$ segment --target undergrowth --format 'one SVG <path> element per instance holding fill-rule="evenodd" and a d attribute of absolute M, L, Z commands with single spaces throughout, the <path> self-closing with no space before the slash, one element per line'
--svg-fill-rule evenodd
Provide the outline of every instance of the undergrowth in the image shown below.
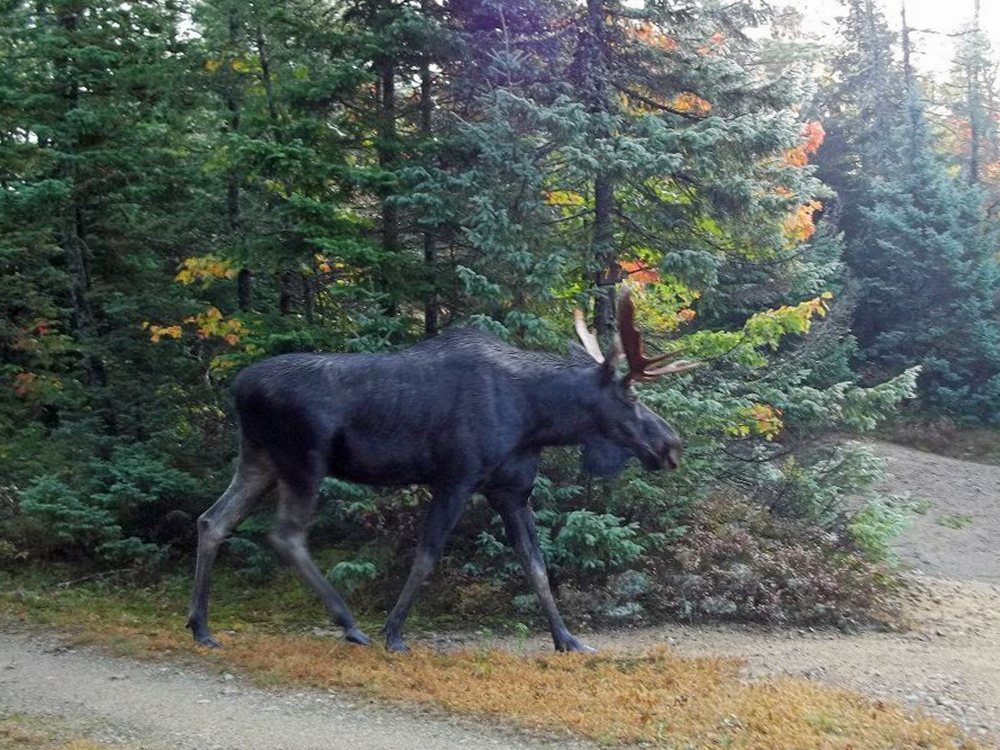
<path fill-rule="evenodd" d="M 762 506 L 737 497 L 720 495 L 709 498 L 692 513 L 688 533 L 653 559 L 650 600 L 661 617 L 700 619 L 723 619 L 769 623 L 850 626 L 894 620 L 895 602 L 901 582 L 896 572 L 883 560 L 885 553 L 867 555 L 858 550 L 859 531 L 848 527 L 873 521 L 845 514 L 842 519 L 823 528 L 792 518 L 782 518 Z M 888 507 L 884 523 L 902 525 L 906 518 Z M 880 506 L 868 505 L 863 510 L 867 513 Z"/>
<path fill-rule="evenodd" d="M 874 433 L 877 438 L 927 452 L 963 460 L 1000 466 L 1000 431 L 990 427 L 975 427 L 960 423 L 946 417 L 928 418 L 899 418 L 882 426 Z"/>
<path fill-rule="evenodd" d="M 29 588 L 25 579 L 0 578 L 0 614 L 47 623 L 73 633 L 78 641 L 112 647 L 131 656 L 183 655 L 230 669 L 238 667 L 264 682 L 344 689 L 375 697 L 432 706 L 455 712 L 508 720 L 526 728 L 576 734 L 606 744 L 640 743 L 668 748 L 840 749 L 979 748 L 954 728 L 919 714 L 910 714 L 898 704 L 866 698 L 856 693 L 786 678 L 749 681 L 742 678 L 738 659 L 680 657 L 663 648 L 640 654 L 604 653 L 593 656 L 556 654 L 524 656 L 493 650 L 466 651 L 446 654 L 421 649 L 404 656 L 389 654 L 380 648 L 360 648 L 326 638 L 278 635 L 273 619 L 237 620 L 227 605 L 216 609 L 215 621 L 226 647 L 217 653 L 196 649 L 183 629 L 184 602 L 177 587 L 113 591 L 108 584 L 89 582 L 63 588 Z M 291 621 L 286 609 L 282 621 Z"/>

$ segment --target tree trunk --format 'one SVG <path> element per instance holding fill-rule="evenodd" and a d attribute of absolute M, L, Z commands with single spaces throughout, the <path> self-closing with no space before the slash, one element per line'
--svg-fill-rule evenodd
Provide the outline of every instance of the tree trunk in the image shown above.
<path fill-rule="evenodd" d="M 905 2 L 902 2 L 901 9 L 903 66 L 904 70 L 904 82 L 909 129 L 910 161 L 914 160 L 919 150 L 921 108 L 917 98 L 918 94 L 914 78 L 914 73 L 911 60 L 912 50 L 910 31 L 907 22 Z"/>
<path fill-rule="evenodd" d="M 439 330 L 439 302 L 437 290 L 437 256 L 436 239 L 433 232 L 425 227 L 423 234 L 423 257 L 428 289 L 424 307 L 424 332 L 427 339 L 437 335 Z M 429 56 L 425 53 L 420 72 L 420 132 L 425 144 L 429 142 L 432 132 L 433 122 L 432 79 Z M 422 11 L 426 14 L 428 5 L 427 0 L 422 0 Z"/>
<path fill-rule="evenodd" d="M 106 372 L 100 356 L 91 347 L 97 337 L 95 314 L 89 296 L 91 288 L 90 251 L 87 241 L 86 200 L 80 192 L 79 168 L 75 162 L 67 168 L 66 176 L 72 185 L 73 195 L 71 204 L 67 208 L 58 239 L 67 266 L 70 270 L 70 297 L 73 309 L 73 325 L 75 334 L 85 353 L 85 378 L 88 385 L 106 385 Z M 62 94 L 65 101 L 65 110 L 70 113 L 79 107 L 80 85 L 72 69 L 72 60 L 65 56 L 56 61 L 62 75 Z M 75 7 L 69 7 L 59 17 L 58 22 L 71 40 L 77 30 L 79 18 Z M 70 144 L 63 144 L 63 148 L 71 149 Z"/>
<path fill-rule="evenodd" d="M 594 180 L 594 219 L 591 238 L 591 252 L 596 270 L 597 296 L 595 310 L 595 325 L 599 336 L 606 340 L 615 334 L 614 288 L 620 277 L 614 238 L 614 180 L 606 164 L 601 166 Z M 590 112 L 595 115 L 611 112 L 613 108 L 607 92 L 610 75 L 606 60 L 608 42 L 605 31 L 606 15 L 602 0 L 587 0 L 587 26 L 576 65 L 580 67 L 578 73 L 584 85 L 584 95 Z M 609 139 L 611 135 L 603 125 L 595 129 L 595 140 Z"/>
<path fill-rule="evenodd" d="M 970 122 L 970 140 L 969 183 L 975 185 L 980 181 L 980 153 L 982 133 L 982 114 L 981 87 L 979 58 L 971 55 L 967 69 L 969 118 Z M 973 20 L 973 32 L 979 37 L 980 4 L 979 0 L 975 0 Z"/>
<path fill-rule="evenodd" d="M 605 174 L 601 174 L 595 180 L 594 188 L 595 194 L 594 221 L 592 239 L 592 252 L 600 269 L 596 283 L 598 291 L 595 313 L 595 321 L 598 335 L 606 339 L 612 337 L 615 331 L 614 290 L 620 278 L 619 267 L 617 263 L 613 232 L 614 188 L 611 178 Z"/>
<path fill-rule="evenodd" d="M 292 305 L 294 298 L 294 285 L 293 281 L 294 277 L 291 272 L 286 271 L 279 274 L 279 311 L 282 316 L 289 315 L 292 310 Z"/>
<path fill-rule="evenodd" d="M 387 59 L 380 64 L 379 134 L 378 158 L 380 167 L 387 170 L 392 168 L 396 160 L 395 145 L 396 137 L 395 74 L 393 60 Z M 385 192 L 382 203 L 382 237 L 384 249 L 390 253 L 398 253 L 399 245 L 398 209 L 390 199 L 389 191 Z"/>
<path fill-rule="evenodd" d="M 243 245 L 242 227 L 240 177 L 235 169 L 230 168 L 226 177 L 226 215 L 228 231 L 234 246 L 241 250 Z M 253 308 L 253 273 L 246 265 L 247 259 L 243 258 L 244 265 L 239 271 L 237 279 L 238 306 L 241 311 L 246 312 Z M 228 113 L 228 126 L 230 133 L 238 133 L 241 125 L 241 108 L 235 85 L 227 87 L 225 94 L 225 102 Z M 229 11 L 229 41 L 231 46 L 235 48 L 239 33 L 239 21 L 234 8 Z"/>

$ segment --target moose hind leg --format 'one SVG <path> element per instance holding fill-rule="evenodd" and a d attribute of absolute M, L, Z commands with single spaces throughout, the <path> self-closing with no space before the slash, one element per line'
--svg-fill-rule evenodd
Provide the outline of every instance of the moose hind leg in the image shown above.
<path fill-rule="evenodd" d="M 317 490 L 315 486 L 307 490 L 297 489 L 285 481 L 279 481 L 279 500 L 277 518 L 269 539 L 282 560 L 296 569 L 305 584 L 318 595 L 333 620 L 342 627 L 346 640 L 363 645 L 369 644 L 370 640 L 357 625 L 356 621 L 343 599 L 336 590 L 326 579 L 312 558 L 307 547 L 307 526 L 312 514 L 316 499 Z"/>
<path fill-rule="evenodd" d="M 250 512 L 259 500 L 273 485 L 275 481 L 272 466 L 265 460 L 244 449 L 241 453 L 239 466 L 228 488 L 215 504 L 198 518 L 198 549 L 194 585 L 187 624 L 196 642 L 209 647 L 217 648 L 221 645 L 212 635 L 207 622 L 211 572 L 221 544 Z"/>
<path fill-rule="evenodd" d="M 594 649 L 582 643 L 570 633 L 560 614 L 550 586 L 544 560 L 538 544 L 533 512 L 528 502 L 527 493 L 512 494 L 504 493 L 491 493 L 488 500 L 501 516 L 509 542 L 520 559 L 526 575 L 537 595 L 542 609 L 549 623 L 556 651 L 592 653 Z"/>

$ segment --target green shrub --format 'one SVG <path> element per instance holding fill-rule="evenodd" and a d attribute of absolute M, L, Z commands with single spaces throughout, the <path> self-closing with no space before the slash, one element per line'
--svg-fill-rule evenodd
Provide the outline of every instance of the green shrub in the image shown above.
<path fill-rule="evenodd" d="M 623 519 L 611 514 L 598 514 L 588 510 L 578 510 L 567 513 L 553 540 L 552 547 L 552 563 L 565 570 L 607 574 L 622 569 L 637 559 L 644 551 L 643 546 L 637 542 L 638 528 L 636 524 L 623 525 Z"/>
<path fill-rule="evenodd" d="M 117 565 L 154 566 L 164 561 L 170 552 L 170 545 L 182 537 L 194 533 L 194 517 L 202 489 L 198 482 L 187 473 L 171 468 L 140 445 L 116 447 L 109 461 L 94 459 L 73 473 L 42 475 L 19 493 L 19 513 L 5 524 L 16 531 L 36 557 L 58 556 L 80 558 Z"/>
<path fill-rule="evenodd" d="M 374 561 L 363 559 L 354 559 L 339 562 L 328 570 L 326 576 L 334 586 L 344 592 L 350 593 L 379 577 L 381 571 Z"/>

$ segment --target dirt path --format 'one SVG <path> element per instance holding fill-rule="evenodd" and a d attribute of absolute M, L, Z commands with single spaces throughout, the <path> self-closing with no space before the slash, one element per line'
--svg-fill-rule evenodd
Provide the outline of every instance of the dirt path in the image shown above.
<path fill-rule="evenodd" d="M 95 650 L 66 648 L 54 637 L 0 631 L 0 715 L 53 716 L 53 722 L 100 742 L 157 750 L 317 750 L 329 748 L 350 748 L 354 750 L 495 750 L 500 747 L 519 750 L 584 749 L 587 745 L 571 741 L 549 742 L 499 728 L 478 726 L 470 721 L 398 709 L 331 692 L 266 690 L 254 687 L 238 676 L 181 665 L 133 661 L 109 656 Z"/>
<path fill-rule="evenodd" d="M 783 630 L 734 626 L 672 626 L 589 635 L 588 642 L 605 649 L 636 650 L 667 642 L 684 654 L 730 654 L 746 657 L 750 675 L 785 673 L 856 687 L 872 694 L 892 696 L 960 724 L 972 734 L 1000 738 L 1000 469 L 931 455 L 885 444 L 877 446 L 896 474 L 888 488 L 911 495 L 923 511 L 899 543 L 900 558 L 921 584 L 907 608 L 915 628 L 907 632 L 846 634 L 833 631 Z M 0 632 L 0 716 L 7 712 L 57 716 L 78 722 L 89 735 L 108 741 L 123 740 L 149 748 L 308 750 L 344 746 L 362 750 L 404 748 L 584 748 L 585 743 L 546 741 L 458 720 L 408 712 L 324 692 L 280 692 L 257 689 L 230 675 L 218 675 L 185 666 L 137 663 L 85 650 L 65 650 L 54 640 Z M 526 643 L 498 640 L 492 644 L 526 650 L 551 648 L 546 638 L 536 637 Z"/>
<path fill-rule="evenodd" d="M 1000 585 L 1000 467 L 978 464 L 921 452 L 895 445 L 878 443 L 877 451 L 889 460 L 893 478 L 886 484 L 889 491 L 909 497 L 919 511 L 909 529 L 898 541 L 896 549 L 905 566 L 934 577 L 981 581 Z"/>

